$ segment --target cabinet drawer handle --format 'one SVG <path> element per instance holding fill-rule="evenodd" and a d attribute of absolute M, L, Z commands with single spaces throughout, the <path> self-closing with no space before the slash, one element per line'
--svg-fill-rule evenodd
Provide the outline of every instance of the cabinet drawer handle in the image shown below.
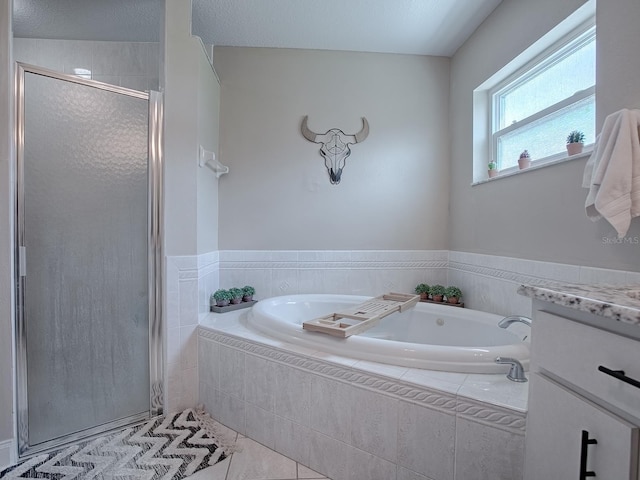
<path fill-rule="evenodd" d="M 585 480 L 589 477 L 596 477 L 596 473 L 592 471 L 587 471 L 588 445 L 592 445 L 598 443 L 595 438 L 589 440 L 589 432 L 585 430 L 582 430 L 581 444 L 580 465 L 580 473 L 579 480 Z"/>
<path fill-rule="evenodd" d="M 640 388 L 640 381 L 636 380 L 625 375 L 625 372 L 622 370 L 612 370 L 605 367 L 601 365 L 598 368 L 598 370 L 617 379 L 629 384 L 637 388 Z"/>

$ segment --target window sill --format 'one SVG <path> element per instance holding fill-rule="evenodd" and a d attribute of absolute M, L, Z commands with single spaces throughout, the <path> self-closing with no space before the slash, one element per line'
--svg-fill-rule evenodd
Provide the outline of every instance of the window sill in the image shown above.
<path fill-rule="evenodd" d="M 535 164 L 525 169 L 520 170 L 518 169 L 512 170 L 512 169 L 499 173 L 496 177 L 479 180 L 471 183 L 471 186 L 475 186 L 518 175 L 551 166 L 570 161 L 587 158 L 591 156 L 593 148 L 585 148 L 582 153 L 570 156 L 566 156 L 555 160 L 535 165 Z"/>

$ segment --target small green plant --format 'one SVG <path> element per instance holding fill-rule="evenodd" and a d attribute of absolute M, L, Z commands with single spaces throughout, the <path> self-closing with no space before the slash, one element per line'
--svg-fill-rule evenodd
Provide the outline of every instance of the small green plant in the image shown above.
<path fill-rule="evenodd" d="M 218 289 L 218 290 L 211 295 L 211 296 L 215 301 L 215 303 L 221 303 L 226 301 L 230 301 L 232 297 L 231 296 L 230 292 L 224 289 Z"/>
<path fill-rule="evenodd" d="M 445 293 L 445 287 L 442 285 L 436 284 L 429 287 L 429 293 L 434 297 L 439 296 L 443 296 Z"/>
<path fill-rule="evenodd" d="M 251 286 L 247 285 L 242 288 L 243 294 L 243 296 L 253 296 L 255 293 L 255 289 Z"/>
<path fill-rule="evenodd" d="M 230 288 L 229 291 L 232 300 L 235 299 L 242 298 L 243 294 L 243 290 L 239 288 L 233 287 L 234 288 Z"/>
<path fill-rule="evenodd" d="M 429 292 L 429 285 L 428 285 L 424 283 L 419 283 L 415 288 L 415 293 L 418 294 L 428 294 Z"/>
<path fill-rule="evenodd" d="M 567 144 L 574 143 L 584 143 L 585 138 L 585 134 L 582 131 L 574 130 L 567 136 L 566 142 Z"/>
<path fill-rule="evenodd" d="M 488 170 L 497 170 L 497 163 L 492 161 L 488 163 Z"/>
<path fill-rule="evenodd" d="M 454 286 L 450 286 L 445 289 L 444 295 L 448 298 L 448 299 L 453 297 L 458 299 L 462 297 L 462 292 L 458 287 Z"/>
<path fill-rule="evenodd" d="M 526 159 L 530 158 L 530 154 L 529 154 L 528 150 L 525 149 L 520 155 L 519 159 Z"/>

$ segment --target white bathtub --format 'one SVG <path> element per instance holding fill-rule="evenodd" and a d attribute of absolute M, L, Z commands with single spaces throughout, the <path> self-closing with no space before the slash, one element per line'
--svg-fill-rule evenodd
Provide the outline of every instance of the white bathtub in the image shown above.
<path fill-rule="evenodd" d="M 248 326 L 270 336 L 287 342 L 317 349 L 343 356 L 409 367 L 464 373 L 495 373 L 506 372 L 506 366 L 494 364 L 497 356 L 517 358 L 527 369 L 529 362 L 529 343 L 512 331 L 497 327 L 501 316 L 473 310 L 426 303 L 420 303 L 407 311 L 393 314 L 381 320 L 380 324 L 361 334 L 345 338 L 338 338 L 325 334 L 303 330 L 301 322 L 343 310 L 347 307 L 367 301 L 369 297 L 342 295 L 313 294 L 284 296 L 262 300 L 255 305 L 247 317 Z"/>

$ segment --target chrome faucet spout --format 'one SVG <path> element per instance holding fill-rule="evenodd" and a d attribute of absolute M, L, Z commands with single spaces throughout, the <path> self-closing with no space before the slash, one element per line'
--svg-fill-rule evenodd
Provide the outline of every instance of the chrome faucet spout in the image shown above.
<path fill-rule="evenodd" d="M 517 322 L 522 323 L 530 327 L 531 327 L 531 318 L 525 316 L 517 315 L 511 315 L 513 316 L 508 316 L 499 321 L 498 326 L 502 328 L 506 328 L 512 324 Z"/>
<path fill-rule="evenodd" d="M 510 369 L 507 375 L 508 379 L 515 382 L 522 383 L 527 382 L 528 380 L 525 375 L 523 366 L 518 360 L 514 358 L 504 357 L 498 357 L 495 359 L 495 363 L 502 364 L 506 364 L 510 365 Z"/>

